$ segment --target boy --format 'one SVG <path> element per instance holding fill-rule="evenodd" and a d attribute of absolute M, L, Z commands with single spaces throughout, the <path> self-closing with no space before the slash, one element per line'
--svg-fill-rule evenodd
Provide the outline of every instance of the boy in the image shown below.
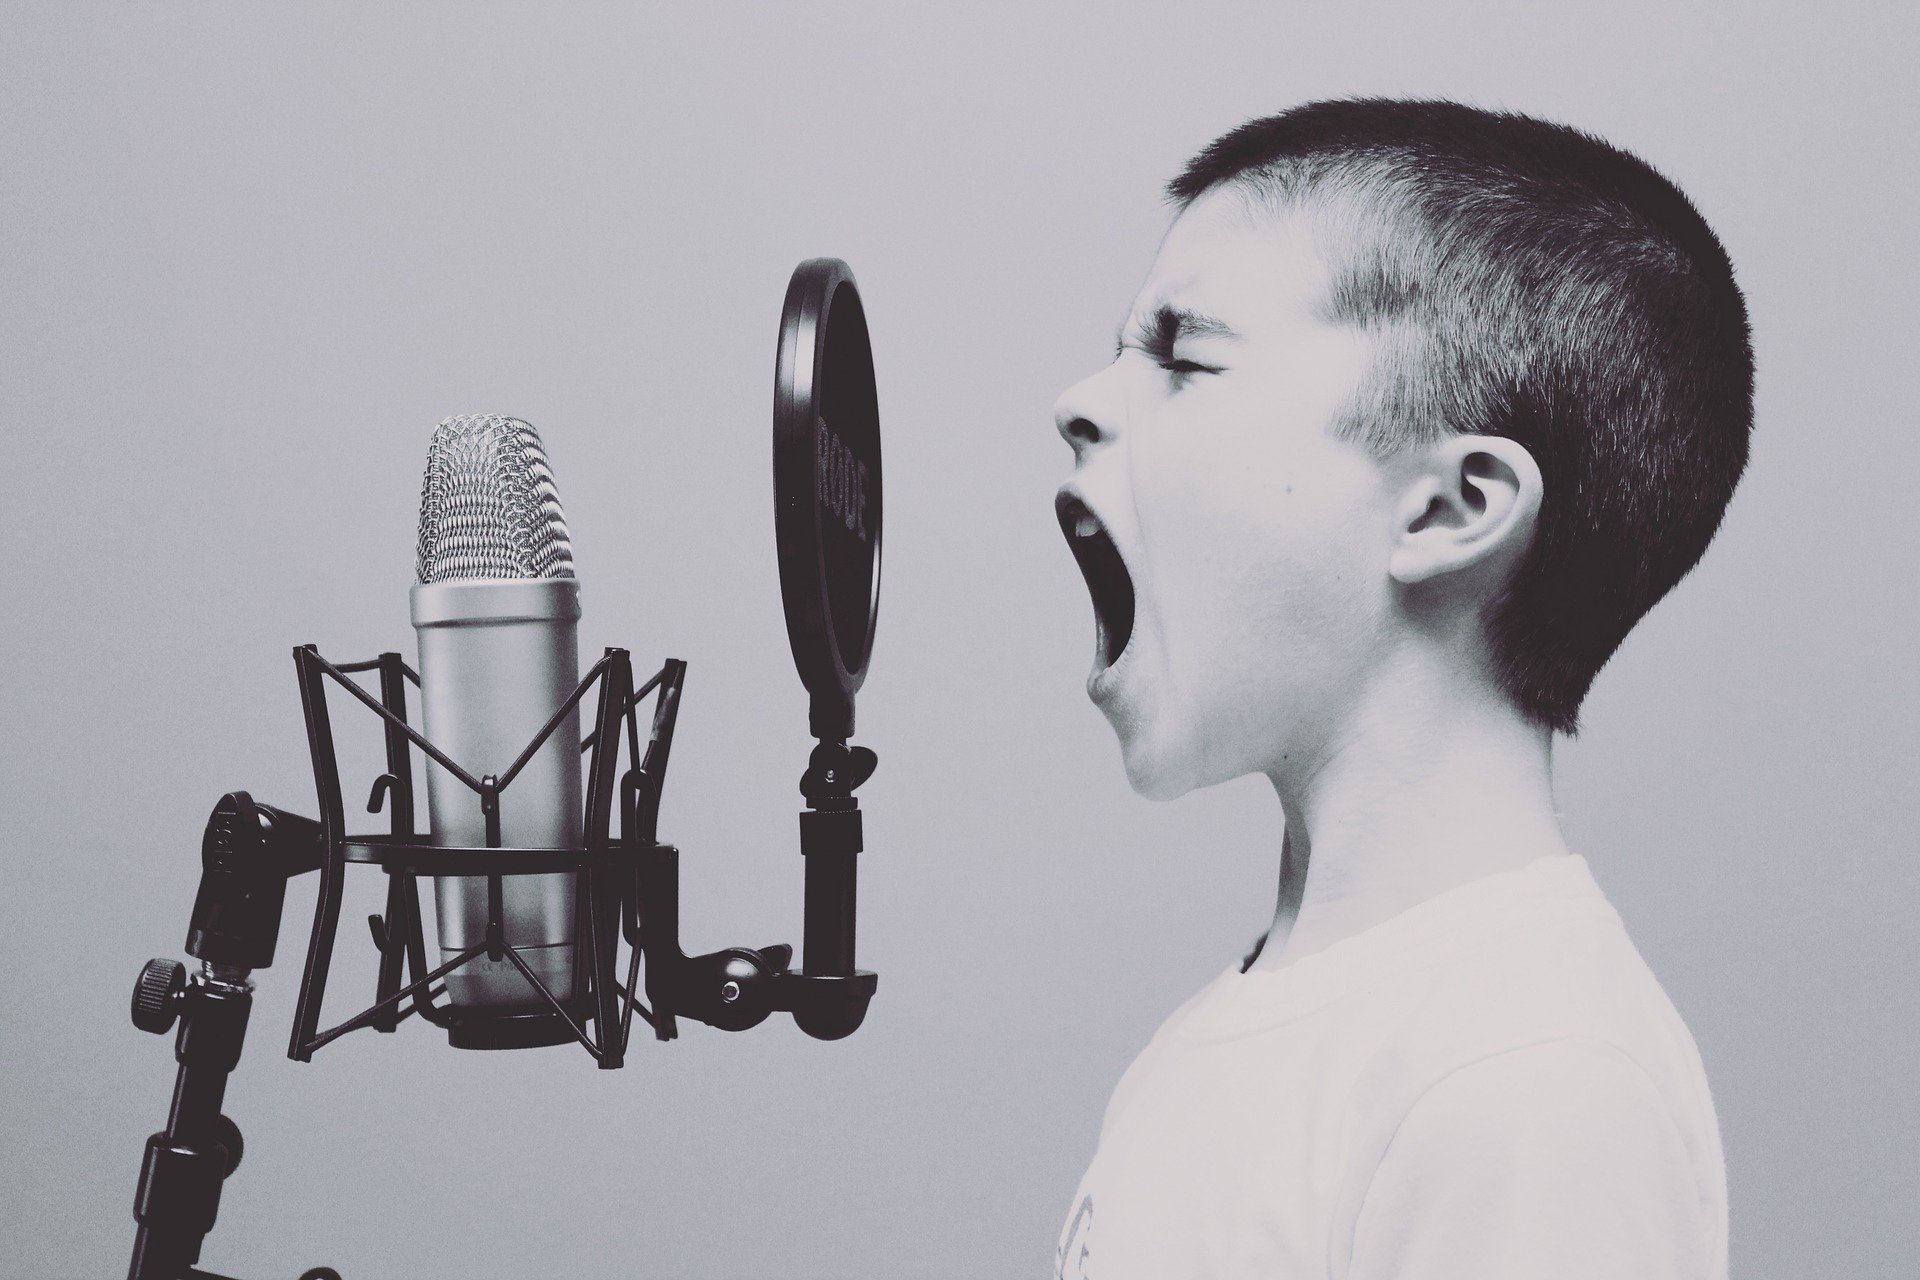
<path fill-rule="evenodd" d="M 1684 196 L 1640 161 L 1574 129 L 1442 102 L 1340 101 L 1314 104 L 1237 128 L 1202 151 L 1169 187 L 1180 209 L 1122 332 L 1115 363 L 1064 393 L 1055 416 L 1076 458 L 1058 513 L 1095 600 L 1099 644 L 1088 692 L 1116 729 L 1135 790 L 1159 799 L 1256 771 L 1271 779 L 1285 815 L 1278 907 L 1266 937 L 1168 1020 L 1119 1084 L 1059 1245 L 1059 1278 L 1302 1277 L 1367 1280 L 1725 1277 L 1725 1163 L 1695 1043 L 1579 858 L 1563 847 L 1549 787 L 1551 735 L 1571 732 L 1590 681 L 1633 624 L 1693 566 L 1711 538 L 1747 458 L 1752 366 L 1744 305 L 1723 249 Z"/>

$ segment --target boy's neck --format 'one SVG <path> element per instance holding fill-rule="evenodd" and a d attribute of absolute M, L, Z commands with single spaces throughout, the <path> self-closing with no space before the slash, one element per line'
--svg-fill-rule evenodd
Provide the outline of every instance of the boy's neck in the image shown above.
<path fill-rule="evenodd" d="M 1523 718 L 1487 681 L 1383 680 L 1313 758 L 1269 774 L 1285 811 L 1285 834 L 1278 901 L 1273 925 L 1249 971 L 1279 968 L 1371 927 L 1460 884 L 1523 865 L 1542 856 L 1566 852 L 1552 801 L 1550 774 L 1551 733 Z"/>

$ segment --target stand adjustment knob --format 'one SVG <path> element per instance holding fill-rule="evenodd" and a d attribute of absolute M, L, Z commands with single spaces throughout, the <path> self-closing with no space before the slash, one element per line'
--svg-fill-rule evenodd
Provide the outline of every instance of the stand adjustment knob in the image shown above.
<path fill-rule="evenodd" d="M 131 1019 L 136 1028 L 158 1035 L 167 1033 L 178 1019 L 180 999 L 186 984 L 186 967 L 178 961 L 157 957 L 147 962 L 140 974 L 133 992 L 131 1007 Z"/>
<path fill-rule="evenodd" d="M 244 1153 L 244 1143 L 242 1135 L 236 1123 L 223 1113 L 216 1118 L 213 1128 L 213 1134 L 219 1146 L 226 1150 L 226 1166 L 223 1176 L 231 1176 L 239 1165 Z"/>

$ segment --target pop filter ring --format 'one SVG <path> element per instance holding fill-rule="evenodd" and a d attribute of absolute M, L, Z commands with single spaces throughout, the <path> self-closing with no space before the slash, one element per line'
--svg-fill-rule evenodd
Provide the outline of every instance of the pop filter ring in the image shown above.
<path fill-rule="evenodd" d="M 777 548 L 784 612 L 796 668 L 810 695 L 810 730 L 817 739 L 844 742 L 854 731 L 854 696 L 865 678 L 877 618 L 883 517 L 879 425 L 870 338 L 861 298 L 849 265 L 837 258 L 816 258 L 801 263 L 792 275 L 784 304 L 776 359 L 773 440 Z"/>

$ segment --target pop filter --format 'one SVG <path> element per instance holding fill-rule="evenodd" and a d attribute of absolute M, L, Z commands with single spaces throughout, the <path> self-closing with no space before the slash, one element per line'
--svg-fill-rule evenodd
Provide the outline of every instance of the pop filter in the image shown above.
<path fill-rule="evenodd" d="M 854 696 L 866 674 L 876 620 L 881 558 L 882 498 L 879 425 L 870 339 L 859 293 L 849 266 L 839 259 L 821 258 L 804 261 L 793 273 L 785 299 L 777 354 L 773 425 L 773 450 L 778 560 L 788 634 L 798 674 L 810 695 L 810 730 L 817 739 L 846 741 L 854 728 Z"/>

